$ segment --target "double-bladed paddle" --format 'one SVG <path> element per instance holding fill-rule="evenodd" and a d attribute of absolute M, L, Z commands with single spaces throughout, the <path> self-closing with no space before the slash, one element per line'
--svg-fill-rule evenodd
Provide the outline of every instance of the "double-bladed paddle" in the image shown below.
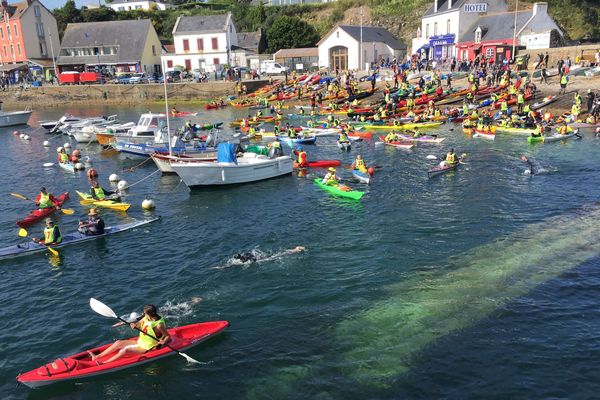
<path fill-rule="evenodd" d="M 18 232 L 18 236 L 22 237 L 26 237 L 29 235 L 28 231 L 23 228 L 20 228 Z M 49 246 L 47 246 L 47 248 L 53 255 L 58 256 L 59 254 L 59 252 L 53 248 Z"/>
<path fill-rule="evenodd" d="M 36 203 L 36 201 L 20 194 L 16 193 L 10 193 L 10 195 L 23 200 L 30 201 Z M 74 210 L 70 209 L 66 209 L 60 208 L 60 211 L 67 215 L 71 215 L 74 214 Z"/>

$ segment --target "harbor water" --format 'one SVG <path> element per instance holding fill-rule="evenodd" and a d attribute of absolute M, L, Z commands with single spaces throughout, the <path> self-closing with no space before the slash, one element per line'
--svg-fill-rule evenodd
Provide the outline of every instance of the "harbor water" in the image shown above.
<path fill-rule="evenodd" d="M 45 253 L 0 261 L 4 277 L 1 282 L 0 387 L 4 398 L 57 399 L 215 398 L 220 399 L 390 399 L 475 398 L 498 399 L 562 398 L 585 399 L 597 397 L 599 382 L 595 361 L 600 350 L 598 300 L 600 256 L 600 141 L 589 130 L 581 140 L 529 146 L 525 137 L 498 134 L 494 142 L 470 138 L 459 125 L 446 124 L 434 131 L 446 140 L 440 144 L 419 144 L 411 150 L 394 149 L 368 140 L 356 143 L 348 154 L 338 150 L 334 138 L 319 137 L 316 146 L 305 146 L 310 159 L 339 159 L 348 166 L 359 152 L 376 170 L 370 186 L 351 181 L 351 170 L 339 167 L 338 172 L 354 189 L 367 191 L 360 203 L 332 197 L 311 182 L 325 170 L 310 170 L 306 176 L 294 175 L 245 185 L 189 191 L 177 176 L 160 176 L 151 160 L 128 158 L 94 144 L 72 144 L 90 158 L 104 188 L 111 188 L 107 177 L 114 172 L 132 185 L 123 200 L 133 204 L 128 213 L 101 210 L 107 226 L 160 214 L 161 220 L 134 230 L 61 249 L 58 257 Z M 90 296 L 101 300 L 122 316 L 141 309 L 144 304 L 156 303 L 170 327 L 211 320 L 228 320 L 231 325 L 223 334 L 186 352 L 203 364 L 191 366 L 178 356 L 91 379 L 33 390 L 15 384 L 16 375 L 68 355 L 135 334 L 90 310 Z M 69 140 L 67 136 L 54 137 L 38 127 L 36 121 L 57 119 L 65 112 L 88 116 L 118 114 L 121 122 L 136 121 L 142 112 L 164 110 L 160 105 L 124 109 L 115 107 L 57 108 L 35 111 L 26 130 L 32 140 L 23 140 L 8 127 L 0 132 L 1 248 L 28 240 L 18 237 L 15 222 L 32 210 L 32 204 L 9 195 L 13 192 L 34 198 L 42 185 L 56 195 L 69 190 L 71 197 L 63 207 L 75 209 L 75 215 L 54 215 L 63 233 L 74 231 L 88 211 L 76 199 L 75 190 L 90 190 L 85 172 L 70 173 L 57 168 L 44 168 L 42 164 L 56 161 L 56 148 Z M 427 171 L 450 147 L 468 156 L 457 170 L 428 180 Z M 192 120 L 199 123 L 226 122 L 245 116 L 245 110 L 200 111 Z M 541 173 L 527 175 L 521 155 L 531 156 Z M 232 257 L 239 252 L 253 252 L 258 262 L 239 263 Z M 158 206 L 152 213 L 140 209 L 144 198 L 152 198 Z M 28 229 L 33 237 L 41 234 L 42 224 Z M 199 111 L 200 106 L 180 105 L 181 110 Z M 306 247 L 299 253 L 286 252 L 298 246 Z M 181 126 L 186 119 L 174 119 L 173 126 Z"/>

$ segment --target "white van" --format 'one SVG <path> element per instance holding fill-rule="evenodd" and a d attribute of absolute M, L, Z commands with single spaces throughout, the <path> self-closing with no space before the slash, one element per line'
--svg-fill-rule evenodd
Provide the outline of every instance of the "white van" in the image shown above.
<path fill-rule="evenodd" d="M 288 70 L 288 68 L 283 66 L 276 62 L 271 60 L 267 60 L 269 61 L 264 61 L 260 66 L 260 74 L 281 74 Z"/>

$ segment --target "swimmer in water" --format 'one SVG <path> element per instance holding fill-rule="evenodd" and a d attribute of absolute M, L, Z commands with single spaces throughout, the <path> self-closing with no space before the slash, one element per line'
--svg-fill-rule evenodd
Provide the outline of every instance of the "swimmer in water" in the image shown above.
<path fill-rule="evenodd" d="M 305 247 L 301 246 L 294 247 L 296 248 L 286 250 L 280 253 L 277 253 L 271 256 L 263 257 L 265 258 L 258 257 L 252 252 L 248 252 L 238 253 L 233 256 L 232 260 L 238 261 L 241 263 L 252 263 L 262 261 L 268 261 L 277 257 L 301 252 L 305 250 Z"/>
<path fill-rule="evenodd" d="M 527 157 L 525 155 L 521 155 L 520 159 L 525 162 L 526 162 L 529 168 L 529 173 L 530 175 L 534 175 L 535 173 L 534 169 L 534 165 L 532 161 Z"/>

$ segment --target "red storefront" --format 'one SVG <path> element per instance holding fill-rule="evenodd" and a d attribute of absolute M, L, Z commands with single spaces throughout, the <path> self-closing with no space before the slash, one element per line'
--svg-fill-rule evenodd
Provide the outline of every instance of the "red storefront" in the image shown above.
<path fill-rule="evenodd" d="M 474 42 L 464 42 L 457 44 L 457 58 L 460 60 L 474 60 L 476 56 L 483 55 L 486 61 L 500 63 L 505 59 L 511 60 L 512 56 L 512 52 L 513 40 L 512 39 L 496 40 L 485 42 L 476 43 Z M 517 51 L 522 46 L 516 46 Z"/>

